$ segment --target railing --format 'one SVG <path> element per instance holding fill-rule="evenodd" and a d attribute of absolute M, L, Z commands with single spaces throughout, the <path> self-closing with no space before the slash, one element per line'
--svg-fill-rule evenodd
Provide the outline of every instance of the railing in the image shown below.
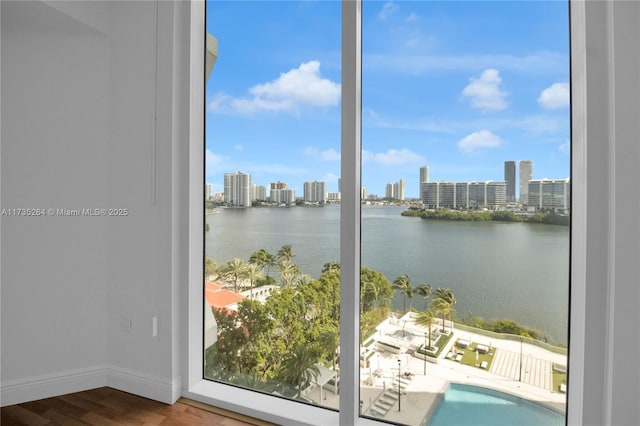
<path fill-rule="evenodd" d="M 481 335 L 494 338 L 522 342 L 537 346 L 558 354 L 567 355 L 567 348 L 560 347 L 549 344 L 538 340 L 523 336 L 495 332 L 474 327 L 459 323 L 455 323 L 455 328 Z"/>

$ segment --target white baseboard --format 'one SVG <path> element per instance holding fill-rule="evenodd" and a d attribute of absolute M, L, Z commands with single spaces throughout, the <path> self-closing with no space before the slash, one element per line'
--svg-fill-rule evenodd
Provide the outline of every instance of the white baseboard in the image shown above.
<path fill-rule="evenodd" d="M 68 370 L 63 372 L 9 381 L 3 381 L 0 385 L 0 406 L 6 406 L 93 389 L 106 386 L 172 405 L 181 395 L 181 379 L 168 380 L 133 370 L 119 367 L 102 365 L 80 369 Z"/>
<path fill-rule="evenodd" d="M 119 367 L 110 367 L 108 374 L 108 378 L 106 386 L 165 403 L 170 404 L 174 403 L 178 398 L 174 399 L 174 381 L 168 380 L 133 370 Z"/>
<path fill-rule="evenodd" d="M 102 366 L 90 367 L 64 371 L 65 372 L 44 375 L 9 381 L 5 381 L 1 382 L 0 403 L 2 407 L 45 398 L 102 387 L 107 385 L 107 378 L 108 366 Z"/>

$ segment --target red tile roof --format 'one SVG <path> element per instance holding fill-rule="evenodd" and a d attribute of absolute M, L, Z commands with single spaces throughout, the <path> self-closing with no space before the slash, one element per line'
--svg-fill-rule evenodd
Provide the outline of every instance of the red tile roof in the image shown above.
<path fill-rule="evenodd" d="M 205 286 L 205 297 L 210 306 L 219 309 L 225 308 L 225 307 L 236 304 L 245 298 L 243 295 L 227 290 L 223 289 L 220 284 L 208 282 Z"/>

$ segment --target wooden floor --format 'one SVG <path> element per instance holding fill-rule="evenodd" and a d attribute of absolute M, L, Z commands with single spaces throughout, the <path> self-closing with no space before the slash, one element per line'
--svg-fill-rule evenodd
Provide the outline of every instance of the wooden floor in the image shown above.
<path fill-rule="evenodd" d="M 180 399 L 175 405 L 168 405 L 113 389 L 105 387 L 1 408 L 0 425 L 5 426 L 14 425 L 18 426 L 61 425 L 67 426 L 84 425 L 152 425 L 191 426 L 204 425 L 221 426 L 270 425 L 269 423 L 201 404 L 194 401 Z"/>

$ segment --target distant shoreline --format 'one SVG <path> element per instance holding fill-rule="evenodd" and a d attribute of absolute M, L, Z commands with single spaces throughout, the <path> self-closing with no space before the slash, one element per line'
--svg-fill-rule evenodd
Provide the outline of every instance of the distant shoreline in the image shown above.
<path fill-rule="evenodd" d="M 402 212 L 401 216 L 417 217 L 424 219 L 436 220 L 459 221 L 486 221 L 515 222 L 536 223 L 552 225 L 569 226 L 570 222 L 568 215 L 560 215 L 553 213 L 518 214 L 508 211 L 463 211 L 443 209 L 436 210 L 416 209 L 410 209 Z"/>

